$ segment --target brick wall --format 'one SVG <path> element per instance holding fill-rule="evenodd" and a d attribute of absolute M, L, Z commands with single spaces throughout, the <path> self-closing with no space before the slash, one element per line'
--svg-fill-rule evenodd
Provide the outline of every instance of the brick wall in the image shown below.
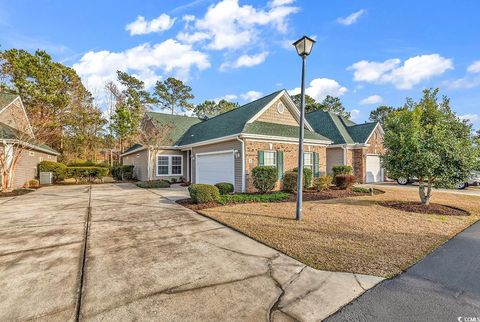
<path fill-rule="evenodd" d="M 252 191 L 254 190 L 250 173 L 253 168 L 259 165 L 258 162 L 258 151 L 265 151 L 269 150 L 278 151 L 283 151 L 284 172 L 291 170 L 298 165 L 298 144 L 282 143 L 271 143 L 267 141 L 254 141 L 246 140 L 245 147 L 246 152 L 245 156 L 246 168 L 246 185 L 247 191 Z M 304 149 L 305 152 L 315 152 L 319 153 L 319 169 L 320 175 L 325 175 L 326 171 L 326 146 L 317 146 L 305 144 Z M 282 184 L 278 181 L 277 184 L 276 189 L 280 189 Z"/>
<path fill-rule="evenodd" d="M 367 143 L 369 144 L 368 148 L 366 153 L 371 154 L 384 154 L 383 137 L 378 128 L 372 135 Z"/>

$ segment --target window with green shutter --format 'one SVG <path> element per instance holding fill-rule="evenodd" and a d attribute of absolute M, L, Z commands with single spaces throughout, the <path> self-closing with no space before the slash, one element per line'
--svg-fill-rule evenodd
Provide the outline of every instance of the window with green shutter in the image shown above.
<path fill-rule="evenodd" d="M 315 177 L 319 177 L 320 176 L 319 167 L 319 153 L 315 152 L 314 152 L 313 156 L 314 160 L 314 170 L 313 172 Z"/>
<path fill-rule="evenodd" d="M 259 166 L 263 166 L 264 164 L 264 151 L 258 151 L 258 164 Z"/>

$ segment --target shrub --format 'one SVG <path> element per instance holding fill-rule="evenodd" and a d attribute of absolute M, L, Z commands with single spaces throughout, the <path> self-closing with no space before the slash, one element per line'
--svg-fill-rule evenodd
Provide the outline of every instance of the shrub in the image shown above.
<path fill-rule="evenodd" d="M 67 167 L 65 164 L 56 162 L 48 161 L 41 161 L 38 166 L 39 172 L 52 172 L 53 176 L 53 181 L 54 183 L 65 180 L 66 175 Z"/>
<path fill-rule="evenodd" d="M 329 189 L 329 188 L 332 183 L 333 178 L 331 176 L 327 175 L 326 176 L 322 176 L 315 179 L 313 185 L 318 192 L 323 191 Z"/>
<path fill-rule="evenodd" d="M 235 203 L 263 202 L 275 202 L 284 201 L 290 198 L 290 193 L 280 192 L 272 192 L 274 193 L 262 194 L 252 194 L 248 193 L 240 194 L 226 195 L 222 195 L 219 202 L 222 204 Z"/>
<path fill-rule="evenodd" d="M 121 165 L 113 167 L 111 171 L 113 178 L 119 181 L 128 180 L 132 180 L 133 178 L 133 172 L 134 166 L 132 165 Z"/>
<path fill-rule="evenodd" d="M 335 179 L 337 187 L 341 188 L 342 189 L 348 189 L 352 187 L 354 185 L 355 181 L 355 176 L 354 176 L 350 174 L 340 174 L 335 177 Z"/>
<path fill-rule="evenodd" d="M 335 165 L 337 166 L 333 166 L 332 169 L 333 177 L 335 177 L 340 174 L 353 174 L 353 170 L 352 166 L 346 165 Z"/>
<path fill-rule="evenodd" d="M 26 185 L 27 188 L 38 188 L 40 186 L 39 182 L 40 181 L 36 179 L 32 179 L 28 181 Z"/>
<path fill-rule="evenodd" d="M 176 178 L 171 178 L 171 183 L 174 184 L 178 181 L 177 180 Z"/>
<path fill-rule="evenodd" d="M 220 194 L 219 190 L 216 186 L 212 185 L 204 184 L 193 184 L 188 188 L 190 195 L 193 202 L 199 204 L 211 202 L 220 200 Z"/>
<path fill-rule="evenodd" d="M 101 179 L 100 180 L 104 177 L 108 175 L 109 169 L 104 167 L 67 167 L 67 177 L 74 178 L 76 182 L 83 181 L 92 182 L 97 179 Z"/>
<path fill-rule="evenodd" d="M 303 184 L 304 188 L 307 188 L 311 186 L 312 184 L 312 178 L 313 174 L 311 169 L 309 168 L 304 168 L 303 173 Z M 298 168 L 294 168 L 292 171 L 296 173 L 298 172 Z"/>
<path fill-rule="evenodd" d="M 147 181 L 137 182 L 136 184 L 138 187 L 147 189 L 150 188 L 168 188 L 170 187 L 170 183 L 168 181 L 164 180 L 155 180 L 151 181 Z"/>
<path fill-rule="evenodd" d="M 294 192 L 297 190 L 297 172 L 292 171 L 288 171 L 286 172 L 285 172 L 283 180 L 283 189 L 287 191 Z"/>
<path fill-rule="evenodd" d="M 252 169 L 253 186 L 260 192 L 263 193 L 273 190 L 277 181 L 277 169 L 272 166 L 258 166 Z"/>
<path fill-rule="evenodd" d="M 221 182 L 214 185 L 218 188 L 221 195 L 225 195 L 230 194 L 234 192 L 234 188 L 233 184 L 225 182 Z"/>

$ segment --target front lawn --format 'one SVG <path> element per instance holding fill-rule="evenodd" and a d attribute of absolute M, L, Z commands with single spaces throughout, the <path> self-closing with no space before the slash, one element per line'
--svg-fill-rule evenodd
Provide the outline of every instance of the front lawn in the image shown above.
<path fill-rule="evenodd" d="M 201 213 L 236 229 L 317 269 L 358 273 L 389 277 L 396 275 L 416 262 L 443 243 L 476 221 L 480 219 L 480 197 L 474 196 L 434 192 L 432 202 L 462 209 L 469 212 L 470 216 L 451 216 L 409 212 L 380 205 L 384 201 L 418 201 L 418 190 L 413 190 L 389 187 L 385 187 L 385 193 L 372 196 L 363 196 L 304 202 L 302 222 L 294 221 L 295 202 L 271 203 L 239 204 L 200 210 Z"/>

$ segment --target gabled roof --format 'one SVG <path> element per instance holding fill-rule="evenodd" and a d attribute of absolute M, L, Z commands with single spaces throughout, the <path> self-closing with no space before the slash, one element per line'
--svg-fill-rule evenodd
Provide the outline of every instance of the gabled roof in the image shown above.
<path fill-rule="evenodd" d="M 4 108 L 14 101 L 18 96 L 17 94 L 4 93 L 0 93 L 0 111 L 4 110 L 2 109 Z"/>
<path fill-rule="evenodd" d="M 161 138 L 161 142 L 158 142 L 159 145 L 169 146 L 173 145 L 177 145 L 177 143 L 183 136 L 187 132 L 189 128 L 198 123 L 203 121 L 197 117 L 193 117 L 178 115 L 173 115 L 162 113 L 151 112 L 147 112 L 146 116 L 151 119 L 156 128 L 161 131 L 164 131 L 164 135 Z"/>
<path fill-rule="evenodd" d="M 273 93 L 242 106 L 216 116 L 193 126 L 189 129 L 178 143 L 178 145 L 187 145 L 232 135 L 239 134 L 243 131 L 248 121 L 252 118 L 273 100 L 281 91 L 278 91 Z"/>
<path fill-rule="evenodd" d="M 368 139 L 378 124 L 377 122 L 373 122 L 361 124 L 357 124 L 345 118 L 334 113 L 321 110 L 317 110 L 306 114 L 306 118 L 316 132 L 333 140 L 333 144 L 364 144 Z"/>
<path fill-rule="evenodd" d="M 18 130 L 11 127 L 3 123 L 0 123 L 0 142 L 1 144 L 1 140 L 16 140 L 20 136 L 20 132 Z M 42 144 L 34 144 L 26 142 L 20 141 L 21 143 L 29 148 L 36 150 L 38 150 L 54 155 L 59 155 L 61 154 L 57 151 L 46 145 Z"/>
<path fill-rule="evenodd" d="M 125 154 L 127 154 L 133 151 L 138 150 L 144 147 L 142 144 L 139 144 L 137 143 L 133 145 L 123 152 L 122 155 Z"/>

